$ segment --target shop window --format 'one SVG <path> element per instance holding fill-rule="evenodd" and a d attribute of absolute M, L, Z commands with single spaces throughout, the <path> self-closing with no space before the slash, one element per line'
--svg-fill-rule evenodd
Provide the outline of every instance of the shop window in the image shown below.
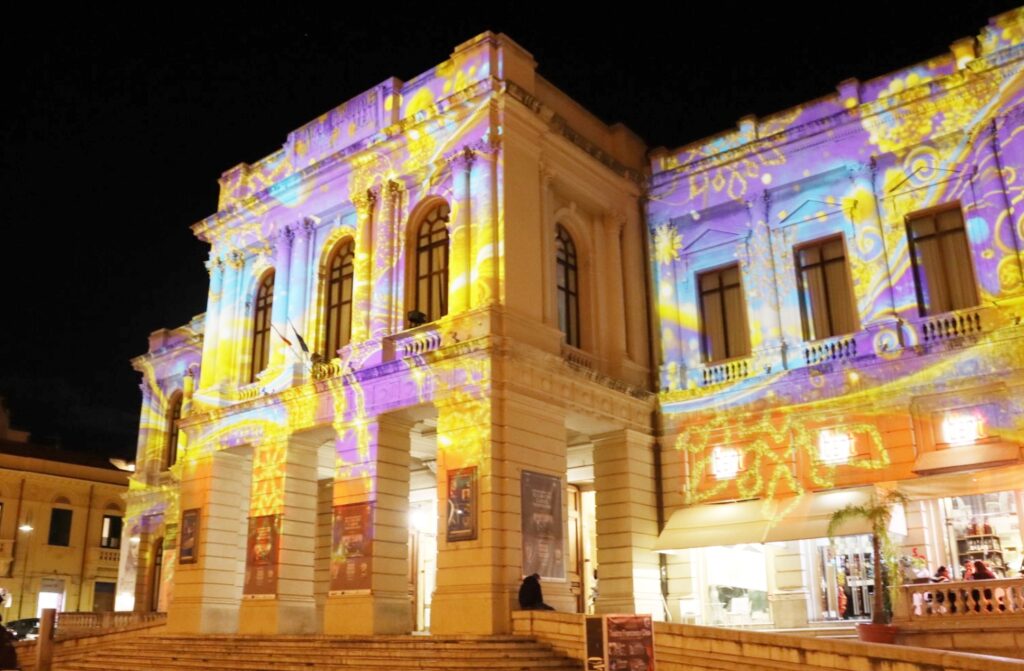
<path fill-rule="evenodd" d="M 746 322 L 745 305 L 740 278 L 739 266 L 736 264 L 698 275 L 701 321 L 701 334 L 702 352 L 705 362 L 713 362 L 748 355 L 750 351 Z"/>
<path fill-rule="evenodd" d="M 68 509 L 55 507 L 51 509 L 51 513 L 48 540 L 48 544 L 52 546 L 69 546 L 73 511 Z"/>
<path fill-rule="evenodd" d="M 800 304 L 804 339 L 810 341 L 851 333 L 857 330 L 856 319 L 856 309 L 850 288 L 843 242 L 841 238 L 831 238 L 798 248 L 796 252 Z"/>
<path fill-rule="evenodd" d="M 271 320 L 275 277 L 273 272 L 267 272 L 260 282 L 256 295 L 253 328 L 253 337 L 251 351 L 251 364 L 249 382 L 255 382 L 259 373 L 265 369 L 269 361 L 271 326 Z"/>
<path fill-rule="evenodd" d="M 349 343 L 351 335 L 354 275 L 354 245 L 350 238 L 339 243 L 332 252 L 328 261 L 324 287 L 325 305 L 325 353 L 328 359 L 333 358 L 339 349 Z"/>
<path fill-rule="evenodd" d="M 680 608 L 690 613 L 696 612 L 698 623 L 706 625 L 746 626 L 771 624 L 771 617 L 768 602 L 768 584 L 766 546 L 758 544 L 698 548 L 693 551 L 697 562 L 697 596 Z"/>
<path fill-rule="evenodd" d="M 958 568 L 953 572 L 954 579 L 964 579 L 964 572 L 973 569 L 973 563 L 980 560 L 998 577 L 1015 577 L 1023 565 L 1024 555 L 1016 495 L 1014 491 L 1003 491 L 953 497 L 942 500 L 947 527 L 952 535 L 950 564 Z M 966 568 L 967 563 L 972 563 L 971 569 Z"/>
<path fill-rule="evenodd" d="M 979 302 L 977 289 L 971 266 L 970 250 L 960 207 L 956 207 L 907 217 L 908 231 L 919 312 L 922 317 L 976 306 Z"/>
<path fill-rule="evenodd" d="M 560 330 L 565 334 L 566 344 L 581 349 L 578 267 L 576 248 L 572 238 L 563 226 L 556 225 L 556 266 L 558 317 Z"/>
<path fill-rule="evenodd" d="M 120 543 L 122 532 L 122 517 L 113 515 L 104 515 L 101 531 L 101 547 L 115 549 L 120 547 Z"/>
<path fill-rule="evenodd" d="M 416 230 L 416 235 L 413 260 L 414 264 L 412 302 L 409 318 L 410 327 L 437 320 L 447 314 L 449 247 L 449 235 L 447 227 L 450 211 L 448 203 L 442 202 L 427 212 Z"/>

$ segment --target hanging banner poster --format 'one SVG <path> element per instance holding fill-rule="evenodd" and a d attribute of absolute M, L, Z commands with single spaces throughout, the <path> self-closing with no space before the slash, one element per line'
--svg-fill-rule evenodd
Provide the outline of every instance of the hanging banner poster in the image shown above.
<path fill-rule="evenodd" d="M 452 542 L 477 539 L 476 519 L 477 515 L 477 497 L 476 484 L 477 468 L 475 466 L 447 471 L 447 541 Z"/>
<path fill-rule="evenodd" d="M 178 564 L 189 564 L 196 563 L 197 559 L 198 541 L 198 535 L 200 515 L 200 509 L 190 509 L 182 512 L 182 519 L 180 529 L 180 551 L 178 557 Z"/>
<path fill-rule="evenodd" d="M 334 506 L 333 512 L 332 552 L 330 580 L 330 592 L 335 593 L 368 592 L 372 585 L 372 502 Z"/>
<path fill-rule="evenodd" d="M 605 615 L 605 640 L 607 652 L 606 671 L 655 671 L 655 666 L 652 616 L 648 615 Z"/>
<path fill-rule="evenodd" d="M 278 574 L 278 559 L 280 547 L 279 532 L 280 515 L 266 515 L 249 518 L 249 524 L 246 559 L 246 570 L 243 594 L 249 598 L 274 598 L 276 594 Z"/>
<path fill-rule="evenodd" d="M 563 527 L 562 480 L 558 477 L 523 470 L 521 481 L 521 513 L 523 556 L 523 575 L 538 573 L 542 578 L 565 580 L 565 564 Z"/>

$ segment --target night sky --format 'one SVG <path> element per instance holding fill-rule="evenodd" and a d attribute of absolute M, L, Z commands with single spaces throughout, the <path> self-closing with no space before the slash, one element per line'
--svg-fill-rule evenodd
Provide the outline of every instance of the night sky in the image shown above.
<path fill-rule="evenodd" d="M 171 4 L 150 15 L 45 15 L 8 23 L 0 40 L 6 93 L 2 109 L 3 236 L 0 241 L 4 311 L 0 312 L 0 395 L 7 396 L 15 427 L 32 431 L 37 442 L 109 455 L 133 456 L 141 395 L 129 359 L 145 351 L 151 330 L 181 325 L 206 308 L 206 246 L 193 237 L 188 226 L 215 212 L 219 174 L 240 162 L 254 162 L 282 146 L 288 132 L 392 75 L 405 81 L 445 60 L 455 45 L 487 29 L 507 33 L 535 55 L 541 74 L 604 120 L 626 124 L 653 146 L 675 147 L 732 127 L 745 114 L 765 115 L 833 92 L 837 83 L 849 77 L 868 79 L 945 52 L 955 39 L 976 34 L 990 16 L 1015 7 L 1014 2 L 966 2 L 938 9 L 936 4 L 859 3 L 818 5 L 833 16 L 799 15 L 795 9 L 727 4 L 677 4 L 671 21 L 646 9 L 629 19 L 593 17 L 538 25 L 556 6 L 516 4 L 515 9 L 476 17 L 435 2 L 417 15 L 402 15 L 396 4 L 380 5 L 372 16 L 307 10 L 266 13 L 244 10 L 190 16 Z"/>

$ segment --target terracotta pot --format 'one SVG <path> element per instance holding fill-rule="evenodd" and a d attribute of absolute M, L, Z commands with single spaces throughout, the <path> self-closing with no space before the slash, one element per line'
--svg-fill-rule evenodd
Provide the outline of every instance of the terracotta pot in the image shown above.
<path fill-rule="evenodd" d="M 859 623 L 857 627 L 859 639 L 865 642 L 893 644 L 899 628 L 893 625 L 887 624 Z"/>

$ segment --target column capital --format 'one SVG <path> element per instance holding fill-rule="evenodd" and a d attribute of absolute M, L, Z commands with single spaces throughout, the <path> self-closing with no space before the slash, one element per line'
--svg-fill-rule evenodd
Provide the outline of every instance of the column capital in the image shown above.
<path fill-rule="evenodd" d="M 224 267 L 224 261 L 219 257 L 215 257 L 211 256 L 204 264 L 210 276 L 212 276 L 214 272 L 222 272 Z"/>
<path fill-rule="evenodd" d="M 231 268 L 237 270 L 241 268 L 244 264 L 244 255 L 239 251 L 233 251 L 225 257 L 226 264 Z"/>
<path fill-rule="evenodd" d="M 448 162 L 454 167 L 463 168 L 467 170 L 471 167 L 476 157 L 476 151 L 469 144 L 450 154 L 447 158 Z"/>
<path fill-rule="evenodd" d="M 370 187 L 365 190 L 365 192 L 359 193 L 353 196 L 351 200 L 359 213 L 365 215 L 371 212 L 378 199 L 379 187 Z"/>

